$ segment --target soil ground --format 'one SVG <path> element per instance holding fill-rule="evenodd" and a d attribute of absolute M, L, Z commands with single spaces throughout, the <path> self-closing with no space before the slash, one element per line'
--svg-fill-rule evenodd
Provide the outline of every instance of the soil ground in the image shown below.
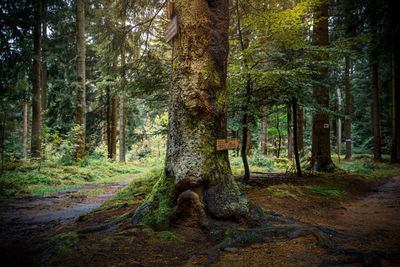
<path fill-rule="evenodd" d="M 318 183 L 318 179 L 295 179 L 283 175 L 278 178 L 266 175 L 253 175 L 250 186 L 244 187 L 243 192 L 251 199 L 278 218 L 293 218 L 295 224 L 310 225 L 325 232 L 333 246 L 321 247 L 315 235 L 310 234 L 278 241 L 261 243 L 253 242 L 238 243 L 229 247 L 218 246 L 224 240 L 211 240 L 199 230 L 179 227 L 157 232 L 145 227 L 133 227 L 128 222 L 110 229 L 93 231 L 93 226 L 101 225 L 135 209 L 135 205 L 123 205 L 113 209 L 93 210 L 118 191 L 126 183 L 104 184 L 62 192 L 46 197 L 31 197 L 20 199 L 18 203 L 0 205 L 1 223 L 0 241 L 1 262 L 7 266 L 33 266 L 37 265 L 64 266 L 331 266 L 335 265 L 354 266 L 400 266 L 400 176 L 391 177 L 374 184 L 360 183 L 355 175 L 342 175 L 338 177 L 330 177 L 334 185 L 345 181 L 355 185 L 347 196 L 339 199 L 331 199 L 316 195 L 304 196 L 300 198 L 290 196 L 277 196 L 266 191 L 268 185 L 287 183 L 298 185 L 312 185 Z M 95 196 L 80 196 L 76 191 L 102 188 L 102 194 Z M 276 222 L 278 226 L 285 222 Z M 239 231 L 246 231 L 238 226 Z"/>

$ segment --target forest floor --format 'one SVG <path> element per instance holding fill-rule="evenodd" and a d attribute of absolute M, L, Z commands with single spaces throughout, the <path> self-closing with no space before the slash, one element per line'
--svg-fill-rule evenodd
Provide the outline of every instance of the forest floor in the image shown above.
<path fill-rule="evenodd" d="M 267 214 L 273 217 L 290 219 L 296 224 L 316 227 L 328 234 L 328 242 L 334 245 L 328 247 L 320 245 L 317 237 L 313 233 L 274 242 L 244 242 L 226 247 L 220 245 L 230 237 L 220 240 L 210 240 L 200 231 L 184 231 L 180 228 L 172 228 L 162 231 L 156 231 L 145 226 L 135 227 L 127 223 L 104 229 L 95 227 L 130 214 L 144 198 L 149 189 L 143 190 L 147 180 L 136 179 L 135 175 L 127 175 L 115 181 L 85 185 L 78 188 L 70 189 L 44 196 L 35 196 L 15 197 L 16 202 L 0 204 L 0 259 L 3 266 L 155 266 L 329 266 L 334 265 L 357 266 L 400 266 L 400 175 L 372 181 L 348 172 L 342 172 L 329 175 L 309 174 L 300 180 L 291 174 L 278 174 L 254 172 L 249 183 L 241 184 L 242 190 L 247 197 L 259 204 Z M 126 190 L 135 187 L 134 194 L 126 195 Z M 128 186 L 122 189 L 129 181 L 133 181 Z M 278 220 L 275 225 L 284 225 Z M 238 227 L 239 231 L 247 231 Z"/>

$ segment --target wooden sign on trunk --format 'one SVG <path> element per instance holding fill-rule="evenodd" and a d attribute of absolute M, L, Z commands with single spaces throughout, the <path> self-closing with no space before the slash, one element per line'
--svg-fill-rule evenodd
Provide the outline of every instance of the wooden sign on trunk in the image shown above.
<path fill-rule="evenodd" d="M 230 150 L 235 149 L 237 148 L 239 144 L 239 140 L 235 138 L 233 139 L 217 139 L 216 144 L 216 149 L 217 151 L 226 150 Z"/>
<path fill-rule="evenodd" d="M 177 18 L 178 17 L 174 16 L 168 25 L 167 25 L 165 37 L 166 38 L 166 42 L 168 42 L 174 38 L 174 37 L 178 32 L 178 27 Z"/>

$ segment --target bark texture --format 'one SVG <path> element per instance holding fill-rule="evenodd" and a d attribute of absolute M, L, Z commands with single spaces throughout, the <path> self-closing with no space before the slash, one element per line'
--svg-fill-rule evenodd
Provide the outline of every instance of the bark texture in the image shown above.
<path fill-rule="evenodd" d="M 124 96 L 120 96 L 119 107 L 120 124 L 119 143 L 120 148 L 119 149 L 119 158 L 120 162 L 125 162 L 126 160 L 126 154 L 125 135 L 125 103 L 124 105 L 125 98 Z"/>
<path fill-rule="evenodd" d="M 373 145 L 374 159 L 377 160 L 381 160 L 382 158 L 381 145 L 382 147 L 381 132 L 380 110 L 379 93 L 379 84 L 378 69 L 378 65 L 376 61 L 372 65 L 372 76 L 373 80 L 372 93 L 372 106 L 371 113 L 373 125 Z"/>
<path fill-rule="evenodd" d="M 350 57 L 346 55 L 345 60 L 345 84 L 346 82 L 345 91 L 345 105 L 346 117 L 344 125 L 344 132 L 346 143 L 346 159 L 351 159 L 352 153 L 352 128 L 351 130 L 352 124 L 352 97 L 350 87 Z"/>
<path fill-rule="evenodd" d="M 34 27 L 34 50 L 33 65 L 32 88 L 32 124 L 31 147 L 31 158 L 39 158 L 41 153 L 40 123 L 41 119 L 41 113 L 40 86 L 40 69 L 41 47 L 41 5 L 39 2 L 35 4 Z"/>
<path fill-rule="evenodd" d="M 41 115 L 42 126 L 43 128 L 46 124 L 46 118 L 47 98 L 47 57 L 45 49 L 42 49 L 42 60 L 41 81 Z M 43 34 L 42 32 L 44 46 L 47 50 L 47 24 L 43 22 L 43 30 L 42 28 Z"/>
<path fill-rule="evenodd" d="M 338 151 L 338 155 L 341 155 L 342 153 L 342 121 L 341 117 L 338 117 L 337 124 L 337 141 Z M 340 88 L 337 88 L 338 107 L 338 112 L 340 113 L 342 109 L 342 98 Z"/>
<path fill-rule="evenodd" d="M 400 163 L 400 99 L 399 68 L 399 63 L 400 59 L 399 54 L 397 49 L 400 49 L 400 39 L 398 34 L 393 33 L 392 48 L 392 95 L 393 93 L 392 100 L 392 142 L 391 159 L 391 163 Z"/>
<path fill-rule="evenodd" d="M 86 62 L 85 33 L 85 0 L 76 0 L 76 52 L 77 56 L 76 65 L 77 80 L 76 95 L 76 119 L 75 123 L 80 127 L 77 140 L 76 159 L 80 159 L 84 157 L 85 153 L 85 146 L 86 124 L 86 94 L 85 90 L 86 78 Z"/>
<path fill-rule="evenodd" d="M 29 135 L 28 129 L 29 117 L 29 113 L 28 108 L 29 110 L 29 104 L 28 100 L 25 100 L 24 104 L 23 117 L 23 154 L 25 159 L 28 158 L 28 133 Z"/>
<path fill-rule="evenodd" d="M 111 130 L 110 135 L 111 133 L 110 139 L 111 153 L 111 157 L 114 161 L 116 158 L 116 151 L 117 131 L 117 124 L 118 104 L 118 100 L 116 95 L 113 95 L 112 97 L 111 116 Z"/>
<path fill-rule="evenodd" d="M 212 219 L 229 219 L 239 221 L 244 219 L 256 222 L 261 217 L 261 211 L 259 207 L 247 199 L 240 191 L 232 176 L 227 151 L 216 151 L 216 139 L 227 139 L 226 118 L 226 79 L 228 48 L 228 29 L 229 23 L 228 0 L 209 1 L 199 0 L 180 0 L 175 2 L 176 6 L 175 10 L 179 25 L 179 34 L 173 39 L 174 59 L 170 93 L 168 131 L 167 152 L 164 172 L 148 198 L 137 210 L 133 218 L 133 223 L 143 222 L 158 225 L 168 225 L 171 219 L 191 222 L 195 221 L 206 227 L 208 221 Z"/>
<path fill-rule="evenodd" d="M 262 129 L 260 141 L 261 145 L 261 152 L 263 155 L 267 155 L 268 154 L 267 131 L 267 111 L 265 105 L 262 109 L 263 113 L 262 122 Z"/>
<path fill-rule="evenodd" d="M 324 172 L 331 171 L 335 168 L 331 158 L 330 143 L 330 132 L 329 115 L 319 110 L 317 113 L 313 115 L 312 130 L 312 148 L 311 169 Z M 317 21 L 315 29 L 315 33 L 317 41 L 316 44 L 322 47 L 326 47 L 329 45 L 328 32 L 328 1 L 323 1 L 321 5 L 316 10 L 316 17 Z M 327 87 L 321 85 L 313 87 L 313 96 L 321 107 L 329 108 L 329 91 Z M 327 80 L 328 72 L 328 67 L 320 67 L 320 81 L 322 82 Z M 323 60 L 328 57 L 327 53 L 322 53 L 319 59 Z"/>
<path fill-rule="evenodd" d="M 304 113 L 302 108 L 296 102 L 297 118 L 297 143 L 299 154 L 300 157 L 304 157 L 304 142 L 303 138 L 304 124 Z"/>
<path fill-rule="evenodd" d="M 292 122 L 292 116 L 291 107 L 292 105 L 288 103 L 287 106 L 287 156 L 288 160 L 292 160 L 293 148 L 293 138 L 292 129 L 292 125 L 291 120 Z"/>

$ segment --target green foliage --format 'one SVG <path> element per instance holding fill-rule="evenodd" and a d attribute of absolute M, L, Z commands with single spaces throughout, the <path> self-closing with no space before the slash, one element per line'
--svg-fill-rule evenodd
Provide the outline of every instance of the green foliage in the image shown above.
<path fill-rule="evenodd" d="M 158 232 L 157 235 L 160 239 L 165 240 L 172 242 L 184 243 L 185 242 L 185 238 L 182 236 L 178 236 L 175 234 L 169 231 L 160 231 L 162 232 Z"/>

